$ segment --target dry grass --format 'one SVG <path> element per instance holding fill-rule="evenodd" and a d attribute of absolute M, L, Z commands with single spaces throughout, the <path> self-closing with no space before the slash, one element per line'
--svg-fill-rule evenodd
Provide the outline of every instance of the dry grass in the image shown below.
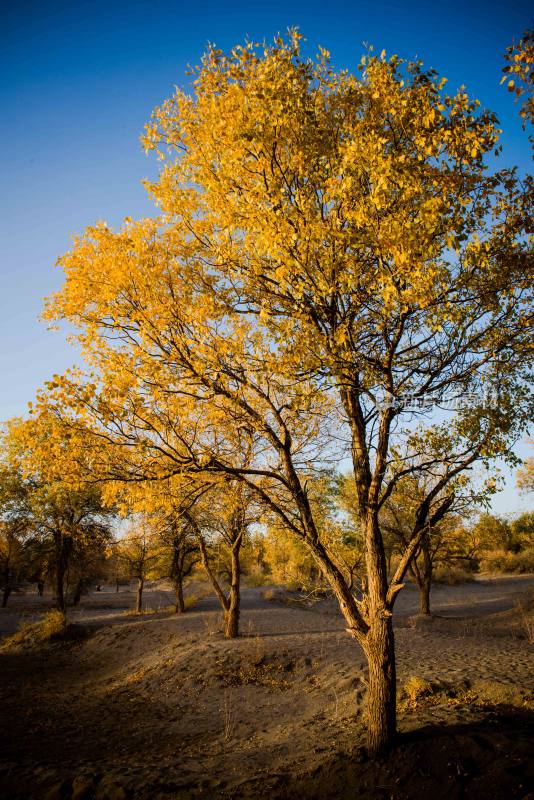
<path fill-rule="evenodd" d="M 185 610 L 189 610 L 195 607 L 201 599 L 207 595 L 205 594 L 201 594 L 193 593 L 186 596 L 184 599 Z"/>
<path fill-rule="evenodd" d="M 228 746 L 229 742 L 233 739 L 237 725 L 237 713 L 226 691 L 225 690 L 223 705 L 221 710 L 223 726 L 222 737 L 225 748 Z"/>
<path fill-rule="evenodd" d="M 151 608 L 147 607 L 143 607 L 141 611 L 137 611 L 136 609 L 128 609 L 122 612 L 124 616 L 148 616 L 155 615 L 161 613 L 170 613 L 174 611 L 174 605 L 166 605 L 164 606 L 158 606 Z"/>
<path fill-rule="evenodd" d="M 264 599 L 268 601 L 281 603 L 285 605 L 303 608 L 309 608 L 313 606 L 318 602 L 324 598 L 323 594 L 318 591 L 314 591 L 307 593 L 286 587 L 283 589 L 268 589 L 264 591 L 262 595 Z"/>
<path fill-rule="evenodd" d="M 423 703 L 438 706 L 445 702 L 453 706 L 460 706 L 491 707 L 504 706 L 519 709 L 534 710 L 534 690 L 496 680 L 484 679 L 485 680 L 464 681 L 459 684 L 438 681 L 432 682 L 415 675 L 409 677 L 403 687 L 400 697 L 405 699 L 400 705 L 400 710 L 409 711 L 417 708 Z"/>
<path fill-rule="evenodd" d="M 32 649 L 41 645 L 41 644 L 62 638 L 66 632 L 66 617 L 64 613 L 56 609 L 47 613 L 42 619 L 37 622 L 21 624 L 18 631 L 11 636 L 6 638 L 0 647 L 0 652 L 7 652 L 18 649 Z"/>
<path fill-rule="evenodd" d="M 469 687 L 457 693 L 456 699 L 463 703 L 467 703 L 479 706 L 507 706 L 532 710 L 534 709 L 534 691 L 527 689 L 523 689 L 514 685 L 507 684 L 492 680 L 477 680 Z"/>
<path fill-rule="evenodd" d="M 534 644 L 534 612 L 526 605 L 519 601 L 516 605 L 519 618 L 519 626 L 526 639 L 529 644 Z"/>
<path fill-rule="evenodd" d="M 211 637 L 222 633 L 224 629 L 224 620 L 222 614 L 218 614 L 216 615 L 211 615 L 205 619 L 204 626 L 204 631 L 207 637 Z"/>

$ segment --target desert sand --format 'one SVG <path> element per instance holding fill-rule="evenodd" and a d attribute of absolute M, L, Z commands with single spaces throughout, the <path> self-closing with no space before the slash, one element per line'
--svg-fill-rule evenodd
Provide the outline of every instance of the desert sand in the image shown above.
<path fill-rule="evenodd" d="M 124 798 L 422 798 L 534 798 L 533 734 L 534 730 L 534 647 L 516 603 L 531 604 L 534 576 L 510 576 L 453 586 L 435 586 L 432 593 L 434 617 L 428 622 L 417 617 L 417 592 L 410 586 L 401 595 L 395 615 L 399 690 L 399 744 L 387 760 L 368 762 L 364 749 L 365 662 L 360 649 L 345 632 L 343 621 L 330 600 L 307 606 L 295 603 L 295 597 L 279 589 L 248 588 L 243 591 L 240 639 L 227 641 L 220 631 L 220 614 L 214 598 L 206 597 L 183 616 L 162 609 L 172 601 L 172 593 L 158 585 L 148 589 L 144 602 L 154 613 L 134 617 L 124 612 L 134 604 L 130 590 L 91 592 L 72 615 L 72 639 L 31 650 L 0 653 L 0 798 L 120 800 Z M 0 632 L 15 631 L 20 619 L 36 619 L 51 599 L 17 595 L 0 615 Z"/>

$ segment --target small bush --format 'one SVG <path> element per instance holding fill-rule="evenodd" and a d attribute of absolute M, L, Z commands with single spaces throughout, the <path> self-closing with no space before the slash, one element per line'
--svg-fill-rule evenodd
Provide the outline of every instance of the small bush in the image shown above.
<path fill-rule="evenodd" d="M 461 567 L 449 565 L 438 566 L 434 571 L 433 576 L 434 582 L 449 585 L 457 585 L 466 582 L 472 582 L 474 579 L 473 573 L 468 571 Z"/>
<path fill-rule="evenodd" d="M 45 641 L 60 638 L 65 634 L 67 622 L 65 613 L 57 609 L 55 609 L 45 615 L 41 622 L 41 628 L 42 636 Z"/>
<path fill-rule="evenodd" d="M 251 572 L 245 576 L 243 582 L 245 586 L 252 588 L 258 588 L 266 585 L 272 582 L 272 578 L 271 575 L 265 575 L 263 572 L 255 571 Z"/>
<path fill-rule="evenodd" d="M 480 571 L 487 573 L 527 573 L 534 572 L 534 548 L 530 547 L 517 553 L 501 550 L 495 550 L 486 552 L 481 559 L 480 564 Z"/>
<path fill-rule="evenodd" d="M 416 675 L 409 677 L 405 683 L 403 689 L 404 693 L 411 704 L 415 706 L 420 699 L 429 695 L 433 692 L 432 686 L 430 682 Z"/>
<path fill-rule="evenodd" d="M 202 596 L 194 593 L 185 596 L 184 599 L 185 610 L 189 610 L 195 607 L 202 598 Z"/>
<path fill-rule="evenodd" d="M 18 631 L 11 636 L 7 637 L 0 648 L 0 650 L 6 652 L 11 650 L 20 648 L 25 649 L 31 649 L 44 643 L 63 638 L 67 631 L 66 618 L 64 613 L 56 609 L 49 612 L 38 622 L 21 624 Z"/>

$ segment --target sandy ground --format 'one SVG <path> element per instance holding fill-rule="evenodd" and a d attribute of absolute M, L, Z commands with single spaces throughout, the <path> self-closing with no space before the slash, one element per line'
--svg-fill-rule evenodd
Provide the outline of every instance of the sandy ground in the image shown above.
<path fill-rule="evenodd" d="M 423 623 L 416 617 L 417 593 L 410 587 L 399 597 L 396 625 L 399 688 L 413 675 L 432 682 L 431 693 L 416 702 L 400 695 L 399 745 L 387 761 L 369 762 L 365 757 L 362 713 L 365 693 L 365 663 L 358 645 L 345 634 L 343 621 L 329 601 L 308 608 L 265 600 L 265 588 L 244 589 L 240 639 L 227 642 L 220 633 L 220 615 L 214 598 L 201 599 L 195 608 L 180 616 L 163 611 L 135 618 L 123 612 L 134 604 L 132 591 L 107 591 L 89 594 L 71 617 L 86 639 L 48 645 L 32 652 L 0 653 L 0 798 L 121 800 L 125 798 L 414 798 L 513 798 L 534 800 L 534 764 L 531 757 L 534 726 L 534 651 L 515 603 L 534 587 L 534 575 L 485 580 L 453 587 L 436 586 L 433 591 L 434 621 Z M 18 596 L 0 615 L 0 631 L 13 631 L 20 619 L 33 620 L 50 600 Z M 172 594 L 156 586 L 146 594 L 147 608 L 160 609 L 171 603 Z"/>

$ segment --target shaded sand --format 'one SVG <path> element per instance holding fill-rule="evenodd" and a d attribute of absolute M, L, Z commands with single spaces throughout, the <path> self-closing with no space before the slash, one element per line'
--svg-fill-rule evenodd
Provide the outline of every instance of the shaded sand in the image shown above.
<path fill-rule="evenodd" d="M 399 605 L 396 631 L 399 686 L 414 674 L 432 683 L 428 695 L 415 700 L 400 696 L 400 742 L 388 761 L 370 762 L 365 759 L 362 714 L 365 691 L 365 663 L 360 649 L 345 633 L 343 621 L 328 601 L 307 609 L 264 600 L 264 589 L 246 589 L 243 594 L 242 635 L 237 641 L 223 640 L 216 603 L 210 596 L 182 617 L 163 612 L 135 618 L 123 613 L 133 600 L 132 592 L 90 594 L 72 618 L 88 637 L 84 640 L 47 645 L 39 651 L 0 653 L 0 798 L 23 798 L 119 800 L 126 798 L 356 798 L 527 798 L 534 787 L 534 765 L 531 758 L 534 711 L 534 647 L 527 642 L 514 604 L 534 582 L 533 576 L 435 588 L 433 599 L 438 618 L 421 624 L 413 615 L 417 607 L 416 591 L 408 589 Z M 10 629 L 20 614 L 33 619 L 46 601 L 20 596 L 0 618 L 4 630 Z M 158 587 L 147 594 L 147 605 L 156 608 L 169 604 L 172 594 Z"/>

